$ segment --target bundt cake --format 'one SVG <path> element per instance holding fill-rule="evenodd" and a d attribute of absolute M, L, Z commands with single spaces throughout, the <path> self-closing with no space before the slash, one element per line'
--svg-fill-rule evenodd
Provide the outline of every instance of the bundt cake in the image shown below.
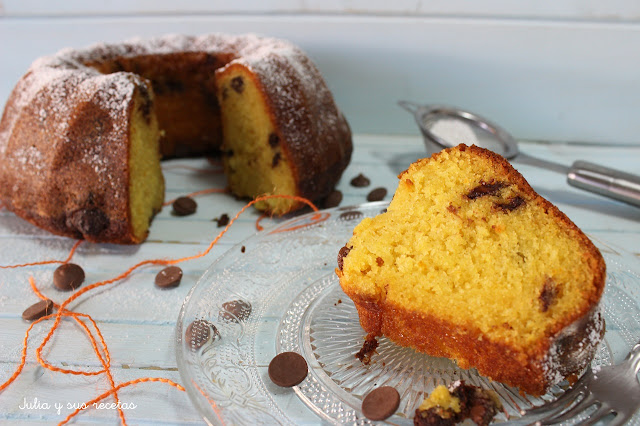
<path fill-rule="evenodd" d="M 159 157 L 206 155 L 221 152 L 230 190 L 238 197 L 254 197 L 265 194 L 289 194 L 317 201 L 332 191 L 348 163 L 352 152 L 351 132 L 316 66 L 299 48 L 285 41 L 251 35 L 238 36 L 215 34 L 195 37 L 174 35 L 148 40 L 137 40 L 111 45 L 97 45 L 84 50 L 63 50 L 56 55 L 36 60 L 10 94 L 0 124 L 0 200 L 4 206 L 25 219 L 56 234 L 98 242 L 137 243 L 145 240 L 152 217 L 161 209 L 165 191 Z M 278 215 L 303 206 L 299 202 L 275 197 L 256 207 Z"/>
<path fill-rule="evenodd" d="M 342 289 L 354 301 L 362 326 L 370 337 L 383 335 L 400 345 L 411 347 L 430 355 L 455 359 L 461 368 L 475 367 L 480 374 L 534 395 L 544 394 L 550 386 L 581 371 L 591 360 L 604 332 L 604 322 L 599 310 L 605 279 L 605 263 L 598 249 L 563 213 L 536 193 L 519 173 L 502 157 L 480 147 L 460 145 L 414 163 L 399 176 L 399 185 L 386 212 L 373 218 L 366 218 L 354 228 L 352 237 L 339 252 L 337 273 Z"/>

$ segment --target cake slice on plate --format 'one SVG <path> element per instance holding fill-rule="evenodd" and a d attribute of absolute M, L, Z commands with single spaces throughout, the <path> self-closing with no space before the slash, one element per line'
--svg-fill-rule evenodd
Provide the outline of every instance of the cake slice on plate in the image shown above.
<path fill-rule="evenodd" d="M 501 156 L 476 146 L 459 145 L 414 163 L 399 176 L 399 185 L 386 212 L 374 218 L 366 218 L 354 229 L 353 236 L 339 252 L 337 273 L 343 290 L 355 303 L 361 323 L 369 338 L 383 335 L 400 345 L 411 347 L 430 355 L 454 359 L 461 368 L 476 368 L 480 374 L 534 395 L 544 394 L 552 385 L 571 375 L 578 374 L 591 360 L 604 333 L 604 322 L 598 308 L 605 281 L 605 263 L 599 251 L 580 229 L 552 204 L 537 194 L 520 174 Z"/>

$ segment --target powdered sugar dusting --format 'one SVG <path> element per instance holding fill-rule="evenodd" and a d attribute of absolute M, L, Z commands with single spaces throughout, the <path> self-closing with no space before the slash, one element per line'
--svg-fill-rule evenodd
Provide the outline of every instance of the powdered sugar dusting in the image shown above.
<path fill-rule="evenodd" d="M 602 317 L 600 305 L 582 320 L 569 326 L 559 335 L 555 337 L 547 354 L 542 363 L 543 372 L 550 384 L 556 384 L 560 382 L 565 378 L 567 369 L 580 370 L 584 369 L 591 361 L 600 342 L 601 342 L 605 325 Z M 567 348 L 563 348 L 563 339 L 573 340 L 577 338 L 581 339 L 568 350 L 572 351 L 567 355 Z M 585 334 L 584 326 L 586 322 L 587 329 Z"/>

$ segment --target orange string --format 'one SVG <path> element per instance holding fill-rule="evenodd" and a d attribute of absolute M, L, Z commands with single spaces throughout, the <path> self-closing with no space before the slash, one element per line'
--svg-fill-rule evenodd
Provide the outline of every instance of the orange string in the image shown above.
<path fill-rule="evenodd" d="M 255 227 L 257 231 L 261 231 L 264 229 L 260 224 L 260 222 L 264 219 L 269 216 L 268 214 L 264 213 L 263 214 L 259 216 L 256 220 L 255 225 Z"/>
<path fill-rule="evenodd" d="M 228 191 L 227 189 L 213 188 L 209 188 L 211 189 L 207 189 L 187 194 L 186 197 L 192 197 L 205 194 L 214 193 L 227 193 Z M 173 199 L 163 202 L 163 206 L 167 206 L 172 204 L 176 199 Z"/>
<path fill-rule="evenodd" d="M 0 269 L 17 268 L 29 266 L 43 265 L 48 264 L 60 263 L 64 264 L 70 261 L 79 245 L 84 241 L 79 239 L 72 247 L 68 256 L 65 260 L 59 261 L 61 260 L 52 260 L 35 262 L 22 264 L 4 266 L 0 266 Z"/>
<path fill-rule="evenodd" d="M 0 386 L 0 392 L 7 388 L 21 373 L 26 363 L 29 333 L 36 324 L 55 317 L 53 325 L 36 351 L 36 358 L 41 365 L 49 370 L 66 374 L 92 376 L 106 373 L 111 389 L 82 405 L 88 407 L 113 394 L 121 423 L 126 426 L 125 414 L 120 406 L 117 391 L 125 387 L 144 382 L 163 382 L 184 391 L 182 386 L 168 379 L 147 377 L 133 380 L 116 385 L 110 370 L 111 359 L 106 342 L 97 324 L 89 315 L 72 311 L 65 309 L 68 305 L 82 295 L 96 288 L 110 284 L 123 279 L 130 275 L 135 270 L 146 265 L 163 265 L 174 264 L 202 257 L 208 254 L 215 245 L 244 211 L 254 204 L 258 202 L 273 198 L 281 198 L 295 200 L 309 205 L 314 211 L 318 211 L 317 207 L 310 201 L 302 197 L 286 195 L 265 195 L 256 198 L 244 206 L 229 222 L 204 251 L 195 255 L 172 260 L 162 259 L 155 259 L 145 260 L 134 265 L 119 275 L 111 279 L 94 283 L 77 291 L 60 304 L 54 303 L 58 311 L 42 317 L 31 323 L 25 333 L 20 363 L 11 377 Z M 74 319 L 87 335 L 94 351 L 99 359 L 103 369 L 98 371 L 87 371 L 63 369 L 50 364 L 42 355 L 43 350 L 57 329 L 63 317 L 70 317 Z M 49 263 L 65 263 L 69 262 L 81 241 L 77 241 L 73 246 L 66 260 L 39 262 L 12 266 L 15 267 L 37 265 Z M 34 279 L 30 276 L 29 281 L 32 289 L 36 296 L 43 300 L 47 299 L 37 287 Z M 102 347 L 100 348 L 91 330 L 81 318 L 85 319 L 90 322 L 97 335 Z M 65 424 L 84 408 L 78 408 L 64 419 L 60 424 Z M 204 190 L 191 195 L 221 191 L 219 190 Z M 220 416 L 216 409 L 216 414 Z"/>

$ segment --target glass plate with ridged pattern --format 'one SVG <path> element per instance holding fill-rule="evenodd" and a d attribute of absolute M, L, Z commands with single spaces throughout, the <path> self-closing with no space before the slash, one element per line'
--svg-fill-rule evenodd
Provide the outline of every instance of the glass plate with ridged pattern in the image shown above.
<path fill-rule="evenodd" d="M 386 421 L 392 424 L 412 424 L 415 410 L 425 396 L 439 384 L 447 384 L 459 380 L 496 391 L 507 411 L 496 418 L 495 422 L 521 424 L 531 422 L 521 411 L 553 399 L 565 391 L 567 384 L 562 382 L 541 398 L 520 395 L 516 390 L 482 377 L 474 370 L 461 370 L 449 359 L 431 357 L 397 345 L 384 338 L 379 338 L 379 346 L 369 365 L 365 365 L 355 358 L 366 336 L 359 324 L 355 306 L 342 291 L 334 272 L 338 251 L 350 237 L 354 226 L 365 216 L 375 216 L 386 208 L 387 203 L 369 203 L 365 205 L 342 207 L 300 216 L 252 236 L 222 256 L 211 266 L 186 298 L 178 320 L 176 332 L 178 365 L 182 380 L 193 403 L 209 424 L 372 424 L 362 414 L 360 408 L 364 395 L 376 387 L 387 385 L 395 387 L 402 397 L 397 413 Z M 607 327 L 604 343 L 600 346 L 592 364 L 598 366 L 621 361 L 633 345 L 640 340 L 640 269 L 638 260 L 625 251 L 592 237 L 607 261 L 607 284 L 602 305 Z M 278 388 L 268 379 L 267 365 L 276 354 L 285 351 L 294 351 L 303 355 L 309 364 L 309 374 L 301 384 L 291 389 Z M 195 321 L 201 321 L 198 335 L 187 328 Z M 242 312 L 229 308 L 236 301 L 244 301 Z M 631 424 L 640 424 L 638 414 Z"/>

